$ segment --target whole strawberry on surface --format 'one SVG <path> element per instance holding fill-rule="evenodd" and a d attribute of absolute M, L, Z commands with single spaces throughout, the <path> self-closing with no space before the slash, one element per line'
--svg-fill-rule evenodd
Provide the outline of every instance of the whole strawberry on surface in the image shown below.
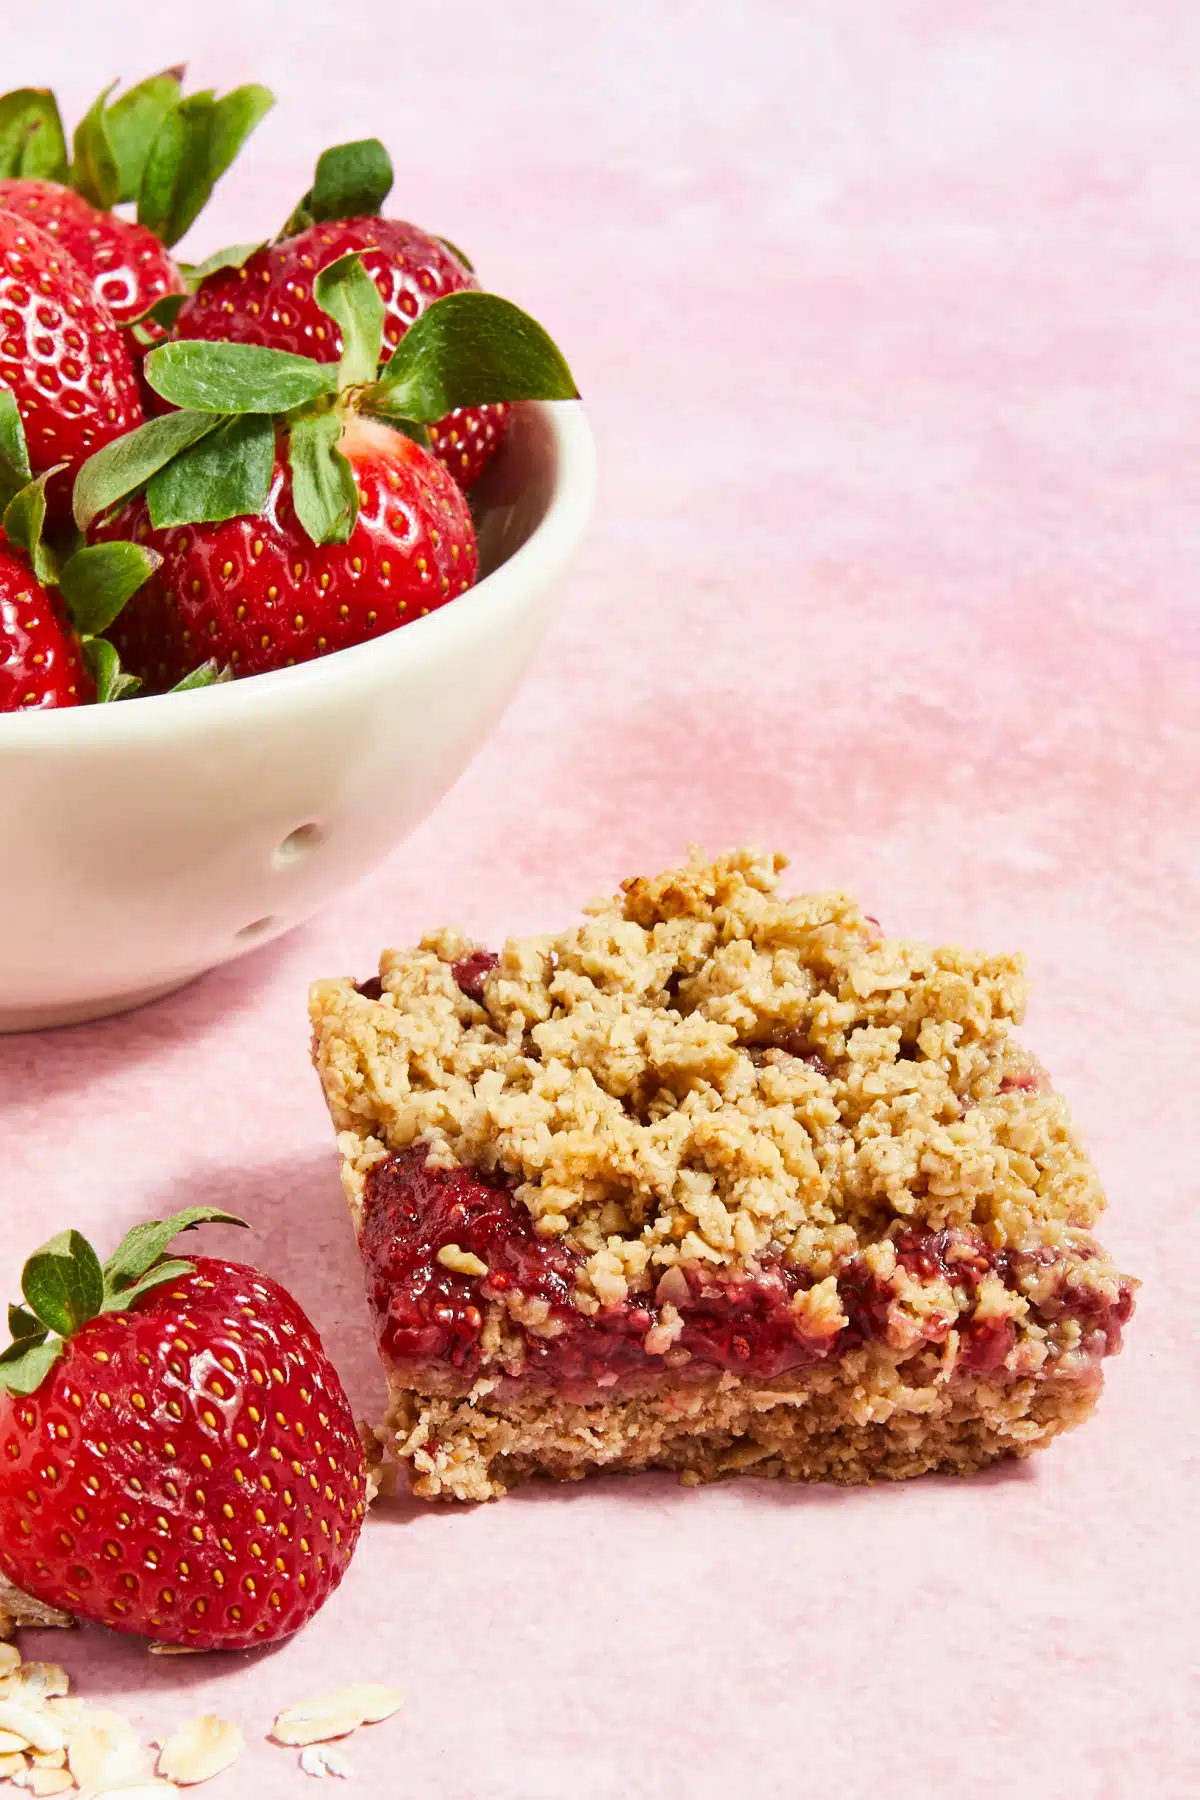
<path fill-rule="evenodd" d="M 338 361 L 343 349 L 341 335 L 320 306 L 312 287 L 315 272 L 350 252 L 358 253 L 384 304 L 384 355 L 388 357 L 416 318 L 443 295 L 479 288 L 474 272 L 460 250 L 412 224 L 378 216 L 394 180 L 388 151 L 375 139 L 331 148 L 319 160 L 312 188 L 297 207 L 279 239 L 208 274 L 175 314 L 175 337 L 250 343 L 301 354 L 322 362 Z M 465 491 L 472 487 L 504 437 L 509 408 L 502 403 L 455 410 L 430 426 L 430 448 Z"/>
<path fill-rule="evenodd" d="M 100 635 L 158 564 L 158 555 L 147 547 L 119 541 L 78 549 L 64 559 L 42 538 L 46 517 L 46 488 L 54 473 L 33 478 L 19 413 L 12 393 L 0 388 L 0 639 L 0 713 L 71 707 L 96 699 L 116 699 L 138 684 L 120 671 L 115 650 Z"/>
<path fill-rule="evenodd" d="M 506 300 L 473 290 L 443 296 L 425 309 L 390 356 L 384 359 L 385 304 L 358 256 L 350 253 L 311 273 L 316 306 L 344 347 L 337 365 L 243 342 L 174 341 L 147 356 L 146 380 L 176 410 L 152 421 L 89 461 L 75 485 L 75 522 L 98 543 L 117 535 L 154 549 L 162 564 L 116 620 L 110 634 L 126 665 L 153 689 L 169 687 L 203 660 L 226 666 L 237 676 L 264 673 L 365 641 L 426 615 L 470 588 L 477 573 L 477 549 L 471 516 L 461 490 L 420 440 L 453 408 L 532 398 L 572 399 L 578 390 L 561 355 L 539 325 Z"/>
<path fill-rule="evenodd" d="M 314 1328 L 291 1296 L 266 1274 L 219 1258 L 174 1259 L 166 1253 L 176 1235 L 205 1222 L 241 1223 L 218 1209 L 198 1208 L 134 1228 L 103 1267 L 84 1237 L 64 1231 L 27 1261 L 22 1279 L 25 1304 L 8 1310 L 13 1343 L 0 1359 L 0 1570 L 20 1589 L 46 1603 L 115 1628 L 201 1649 L 244 1649 L 283 1638 L 307 1622 L 339 1584 L 352 1557 L 365 1513 L 365 1467 L 348 1400 Z"/>
<path fill-rule="evenodd" d="M 134 324 L 165 294 L 186 292 L 185 276 L 168 251 L 195 220 L 218 180 L 273 101 L 267 89 L 248 85 L 218 99 L 211 92 L 184 96 L 180 68 L 153 75 L 110 101 L 111 87 L 97 99 L 75 131 L 71 159 L 56 101 L 47 89 L 21 89 L 0 98 L 0 208 L 15 212 L 48 233 L 86 271 L 95 294 L 126 333 L 126 345 L 136 365 L 147 346 L 163 336 L 160 326 Z M 124 202 L 136 203 L 137 219 L 123 217 L 112 208 Z"/>

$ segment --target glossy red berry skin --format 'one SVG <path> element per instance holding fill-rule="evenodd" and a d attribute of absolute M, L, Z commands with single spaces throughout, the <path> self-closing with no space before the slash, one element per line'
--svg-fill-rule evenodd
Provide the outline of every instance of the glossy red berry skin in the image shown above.
<path fill-rule="evenodd" d="M 23 422 L 32 470 L 37 474 L 64 462 L 68 469 L 48 487 L 47 496 L 53 516 L 69 517 L 70 484 L 77 469 L 96 450 L 140 424 L 143 418 L 135 374 L 121 330 L 93 293 L 90 277 L 53 237 L 12 212 L 0 210 L 0 381 L 12 390 Z"/>
<path fill-rule="evenodd" d="M 328 264 L 351 251 L 357 251 L 380 291 L 385 306 L 385 351 L 391 352 L 411 323 L 435 300 L 446 294 L 479 287 L 475 277 L 442 242 L 406 222 L 372 216 L 316 225 L 255 253 L 239 269 L 222 269 L 209 276 L 181 309 L 173 333 L 179 337 L 243 341 L 306 355 L 318 361 L 336 361 L 341 352 L 340 333 L 312 296 L 313 277 Z M 504 438 L 510 408 L 502 404 L 454 412 L 433 428 L 434 451 L 465 491 L 471 487 Z"/>
<path fill-rule="evenodd" d="M 244 1649 L 282 1638 L 306 1623 L 339 1584 L 355 1548 L 365 1510 L 365 1469 L 349 1403 L 311 1323 L 285 1289 L 256 1270 L 216 1259 L 196 1258 L 193 1273 L 150 1292 L 125 1313 L 101 1315 L 76 1333 L 40 1387 L 27 1398 L 0 1393 L 0 1570 L 21 1588 L 49 1604 L 122 1630 L 202 1648 Z"/>
<path fill-rule="evenodd" d="M 90 276 L 94 293 L 120 326 L 126 327 L 164 294 L 185 292 L 183 277 L 165 245 L 147 227 L 97 207 L 70 188 L 51 181 L 15 179 L 0 182 L 0 208 L 19 214 L 54 238 Z M 142 348 L 129 338 L 131 354 L 138 355 Z"/>
<path fill-rule="evenodd" d="M 94 697 L 94 685 L 84 665 L 77 638 L 64 617 L 59 601 L 36 580 L 27 564 L 8 548 L 0 544 L 0 713 L 76 706 Z"/>
<path fill-rule="evenodd" d="M 466 591 L 476 579 L 477 555 L 473 526 L 464 496 L 437 460 L 403 435 L 371 421 L 351 417 L 340 445 L 354 471 L 360 495 L 359 518 L 347 543 L 315 546 L 297 523 L 292 502 L 291 477 L 280 447 L 268 506 L 259 516 L 154 530 L 142 499 L 129 503 L 93 535 L 98 539 L 127 537 L 148 544 L 161 553 L 163 564 L 129 602 L 109 632 L 125 667 L 141 676 L 151 690 L 162 691 L 210 657 L 240 676 L 262 673 L 331 653 L 406 625 Z"/>

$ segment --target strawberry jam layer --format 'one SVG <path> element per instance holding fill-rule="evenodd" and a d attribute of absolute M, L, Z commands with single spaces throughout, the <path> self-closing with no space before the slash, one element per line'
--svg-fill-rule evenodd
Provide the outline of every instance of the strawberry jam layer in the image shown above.
<path fill-rule="evenodd" d="M 1010 1318 L 972 1322 L 968 1315 L 983 1279 L 996 1276 L 1009 1289 L 1038 1267 L 1039 1253 L 1026 1257 L 989 1249 L 977 1232 L 912 1229 L 895 1240 L 896 1263 L 906 1276 L 964 1294 L 967 1307 L 897 1312 L 896 1280 L 883 1280 L 857 1255 L 837 1275 L 843 1324 L 816 1336 L 802 1297 L 813 1278 L 778 1259 L 747 1269 L 674 1268 L 650 1292 L 586 1314 L 573 1303 L 584 1258 L 559 1240 L 538 1237 L 530 1211 L 505 1184 L 469 1170 L 426 1167 L 426 1150 L 419 1146 L 384 1159 L 367 1176 L 360 1245 L 381 1351 L 390 1368 L 432 1364 L 467 1381 L 488 1367 L 547 1386 L 602 1388 L 666 1368 L 686 1382 L 722 1371 L 764 1380 L 835 1357 L 868 1340 L 917 1349 L 959 1331 L 958 1370 L 1000 1376 L 1017 1334 Z M 1078 1320 L 1084 1353 L 1097 1357 L 1119 1349 L 1121 1328 L 1132 1312 L 1132 1283 L 1122 1282 L 1114 1301 L 1063 1274 L 1063 1280 L 1042 1281 L 1030 1316 L 1043 1324 L 1069 1317 Z M 503 1340 L 485 1346 L 486 1315 L 504 1312 Z"/>

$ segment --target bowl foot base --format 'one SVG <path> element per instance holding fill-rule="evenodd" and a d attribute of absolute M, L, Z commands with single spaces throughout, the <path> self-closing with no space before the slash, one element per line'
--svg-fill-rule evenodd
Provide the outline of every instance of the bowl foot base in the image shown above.
<path fill-rule="evenodd" d="M 80 1001 L 23 1006 L 9 1006 L 0 1001 L 0 1035 L 20 1033 L 81 1024 L 129 1011 L 167 996 L 198 978 L 198 972 L 192 972 L 158 985 Z"/>

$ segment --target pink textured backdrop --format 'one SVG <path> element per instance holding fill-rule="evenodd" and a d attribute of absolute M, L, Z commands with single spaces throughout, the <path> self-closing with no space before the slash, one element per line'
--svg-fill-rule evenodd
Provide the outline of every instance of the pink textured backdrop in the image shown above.
<path fill-rule="evenodd" d="M 1200 487 L 1200 12 L 1185 1 L 841 5 L 810 0 L 403 6 L 384 1 L 90 7 L 52 0 L 6 28 L 4 86 L 54 77 L 73 118 L 103 82 L 189 56 L 196 85 L 266 79 L 281 99 L 189 247 L 254 237 L 283 218 L 323 143 L 375 130 L 398 161 L 393 207 L 469 246 L 489 284 L 536 309 L 571 353 L 603 457 L 600 513 L 555 629 L 507 721 L 434 818 L 367 884 L 290 938 L 136 1017 L 0 1045 L 7 1291 L 25 1250 L 68 1219 L 107 1242 L 147 1209 L 217 1199 L 256 1221 L 253 1254 L 296 1288 L 362 1405 L 378 1388 L 322 1104 L 306 1062 L 305 983 L 315 974 L 368 970 L 378 947 L 451 917 L 485 938 L 553 925 L 625 873 L 745 839 L 787 849 L 800 884 L 852 886 L 892 930 L 1028 948 L 1035 987 L 1028 1032 L 1069 1094 L 1111 1188 L 1110 1242 L 1144 1284 L 1137 1318 L 1095 1424 L 1039 1460 L 962 1486 L 946 1480 L 843 1494 L 746 1483 L 687 1494 L 659 1478 L 526 1492 L 491 1510 L 380 1510 L 345 1588 L 303 1638 L 262 1658 L 149 1663 L 139 1646 L 89 1631 L 60 1645 L 83 1693 L 126 1707 L 151 1734 L 203 1708 L 240 1720 L 252 1750 L 213 1797 L 307 1793 L 293 1755 L 261 1741 L 275 1708 L 344 1674 L 401 1684 L 407 1712 L 348 1745 L 362 1791 L 458 1800 L 932 1799 L 1011 1786 L 1030 1796 L 1171 1800 L 1197 1791 L 1196 1324 L 1185 1245 L 1195 1241 Z"/>

